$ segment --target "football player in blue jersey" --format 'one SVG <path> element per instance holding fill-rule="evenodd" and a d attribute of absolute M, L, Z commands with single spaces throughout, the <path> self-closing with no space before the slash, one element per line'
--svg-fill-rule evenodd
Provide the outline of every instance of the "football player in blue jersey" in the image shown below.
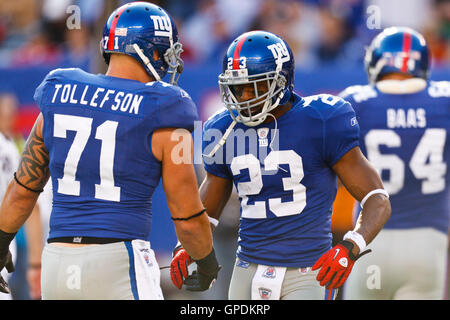
<path fill-rule="evenodd" d="M 325 94 L 300 98 L 294 91 L 294 62 L 291 50 L 286 42 L 278 36 L 265 31 L 251 31 L 241 35 L 230 44 L 224 58 L 223 73 L 218 77 L 221 95 L 226 108 L 213 115 L 204 125 L 203 147 L 204 163 L 207 175 L 200 188 L 200 194 L 213 226 L 217 224 L 234 185 L 241 201 L 241 214 L 237 255 L 229 290 L 229 299 L 330 299 L 346 279 L 353 265 L 389 218 L 390 208 L 388 196 L 376 171 L 359 150 L 359 128 L 351 104 L 338 97 Z M 345 236 L 343 241 L 332 248 L 331 219 L 332 206 L 336 193 L 336 179 L 337 175 L 356 198 L 363 202 L 364 209 L 356 228 Z M 184 267 L 172 270 L 172 281 L 181 287 L 183 279 L 188 275 L 186 266 L 191 261 L 183 248 L 179 246 L 175 249 L 173 263 Z"/>
<path fill-rule="evenodd" d="M 346 284 L 344 291 L 344 299 L 444 299 L 450 204 L 450 178 L 448 165 L 450 160 L 450 81 L 429 81 L 429 51 L 424 37 L 416 31 L 406 27 L 391 27 L 384 30 L 375 37 L 366 51 L 365 64 L 370 84 L 349 87 L 340 94 L 353 105 L 360 127 L 360 144 L 362 151 L 380 174 L 384 185 L 391 197 L 392 216 L 378 236 L 371 244 L 373 254 L 356 266 Z"/>
<path fill-rule="evenodd" d="M 179 240 L 197 263 L 198 274 L 187 289 L 203 291 L 209 288 L 220 269 L 212 245 L 211 229 L 198 190 L 192 161 L 178 161 L 171 153 L 178 141 L 173 134 L 192 144 L 191 131 L 197 116 L 196 106 L 186 92 L 174 85 L 182 68 L 181 50 L 176 27 L 172 19 L 161 7 L 145 2 L 133 2 L 120 7 L 112 13 L 106 23 L 101 44 L 102 53 L 109 67 L 105 75 L 87 73 L 79 69 L 58 69 L 49 73 L 36 91 L 35 99 L 41 110 L 24 149 L 18 169 L 9 185 L 0 210 L 0 268 L 12 269 L 7 247 L 17 231 L 27 218 L 46 182 L 51 176 L 53 188 L 53 203 L 48 240 L 42 255 L 42 299 L 162 299 L 159 267 L 148 241 L 151 224 L 151 197 L 161 178 Z M 161 81 L 167 73 L 171 74 L 170 83 Z M 3 281 L 3 290 L 7 290 Z"/>

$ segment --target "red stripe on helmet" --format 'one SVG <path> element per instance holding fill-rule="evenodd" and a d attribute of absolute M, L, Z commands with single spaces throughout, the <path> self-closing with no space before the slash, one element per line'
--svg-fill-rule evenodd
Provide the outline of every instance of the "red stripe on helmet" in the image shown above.
<path fill-rule="evenodd" d="M 123 6 L 121 10 L 115 15 L 111 23 L 111 26 L 109 31 L 108 44 L 108 50 L 114 50 L 114 39 L 116 26 L 121 15 L 126 8 L 126 6 Z"/>
<path fill-rule="evenodd" d="M 239 69 L 239 62 L 240 54 L 243 44 L 247 38 L 247 35 L 243 35 L 236 45 L 235 50 L 233 56 L 233 70 Z"/>
<path fill-rule="evenodd" d="M 409 58 L 409 53 L 411 49 L 411 34 L 405 32 L 403 38 L 403 46 L 402 50 L 403 54 L 403 61 L 401 71 L 405 73 L 409 70 L 408 69 L 407 63 Z"/>

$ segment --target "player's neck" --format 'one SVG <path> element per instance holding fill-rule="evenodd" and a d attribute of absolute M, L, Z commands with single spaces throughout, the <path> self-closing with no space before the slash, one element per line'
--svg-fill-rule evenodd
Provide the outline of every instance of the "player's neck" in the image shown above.
<path fill-rule="evenodd" d="M 271 111 L 269 112 L 277 119 L 282 116 L 289 111 L 292 107 L 292 106 L 291 102 L 289 102 L 285 104 L 277 107 Z M 275 120 L 271 117 L 269 115 L 263 123 L 268 123 L 273 121 Z"/>
<path fill-rule="evenodd" d="M 414 78 L 413 76 L 408 74 L 394 73 L 389 73 L 391 74 L 387 74 L 381 77 L 380 78 L 378 81 L 389 80 L 405 80 Z"/>
<path fill-rule="evenodd" d="M 155 80 L 147 74 L 141 64 L 131 57 L 124 55 L 111 55 L 111 59 L 106 74 L 108 76 L 122 78 L 126 79 L 139 81 L 143 83 L 147 83 Z"/>

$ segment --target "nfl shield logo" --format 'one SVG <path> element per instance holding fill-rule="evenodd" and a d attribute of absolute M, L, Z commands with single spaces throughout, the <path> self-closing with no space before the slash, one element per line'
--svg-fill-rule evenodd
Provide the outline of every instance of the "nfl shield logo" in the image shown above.
<path fill-rule="evenodd" d="M 263 139 L 267 138 L 269 132 L 269 128 L 259 128 L 257 131 L 257 132 L 259 139 Z"/>
<path fill-rule="evenodd" d="M 115 31 L 115 36 L 126 36 L 127 34 L 127 28 L 116 28 Z"/>
<path fill-rule="evenodd" d="M 146 254 L 144 254 L 144 259 L 148 266 L 149 264 L 150 266 L 150 260 L 148 255 Z"/>
<path fill-rule="evenodd" d="M 268 138 L 269 128 L 259 128 L 257 131 L 258 139 L 260 148 L 261 147 L 267 147 L 268 145 Z"/>
<path fill-rule="evenodd" d="M 271 290 L 266 288 L 260 287 L 259 290 L 260 297 L 265 300 L 268 300 L 270 297 L 272 292 Z"/>
<path fill-rule="evenodd" d="M 301 274 L 305 274 L 309 272 L 311 268 L 309 267 L 303 267 L 299 269 L 299 271 Z"/>
<path fill-rule="evenodd" d="M 274 267 L 269 267 L 264 271 L 263 276 L 263 277 L 270 278 L 275 278 L 276 276 L 276 272 Z"/>

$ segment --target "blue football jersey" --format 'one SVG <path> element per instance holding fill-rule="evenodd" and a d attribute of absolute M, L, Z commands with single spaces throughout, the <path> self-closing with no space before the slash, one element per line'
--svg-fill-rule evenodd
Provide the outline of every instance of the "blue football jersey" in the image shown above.
<path fill-rule="evenodd" d="M 44 142 L 50 156 L 49 168 L 53 185 L 53 206 L 50 218 L 50 227 L 49 238 L 73 236 L 85 236 L 126 239 L 139 239 L 148 240 L 151 224 L 151 197 L 161 178 L 161 164 L 153 155 L 151 149 L 152 132 L 159 128 L 184 128 L 193 131 L 194 121 L 198 118 L 196 106 L 186 92 L 179 88 L 163 82 L 152 82 L 145 84 L 137 81 L 87 73 L 79 69 L 57 69 L 49 73 L 37 89 L 34 97 L 41 110 L 44 120 L 43 132 Z"/>
<path fill-rule="evenodd" d="M 260 264 L 293 267 L 311 267 L 323 253 L 330 249 L 332 240 L 331 227 L 332 206 L 336 193 L 336 174 L 331 168 L 342 156 L 359 143 L 359 128 L 351 105 L 338 97 L 323 94 L 304 98 L 294 95 L 293 107 L 275 121 L 252 127 L 237 123 L 223 146 L 211 157 L 207 156 L 219 141 L 233 120 L 226 109 L 214 115 L 205 123 L 203 133 L 203 157 L 205 169 L 210 173 L 219 177 L 233 180 L 241 202 L 241 212 L 237 256 L 244 260 Z"/>
<path fill-rule="evenodd" d="M 391 216 L 384 228 L 396 228 L 400 229 L 409 228 L 432 227 L 447 234 L 449 221 L 450 201 L 450 182 L 448 165 L 450 158 L 450 82 L 443 81 L 437 82 L 430 81 L 424 90 L 410 94 L 387 94 L 370 85 L 349 87 L 341 95 L 352 104 L 355 110 L 360 127 L 360 144 L 363 152 L 374 166 L 382 178 L 384 186 L 390 195 L 392 211 Z"/>

